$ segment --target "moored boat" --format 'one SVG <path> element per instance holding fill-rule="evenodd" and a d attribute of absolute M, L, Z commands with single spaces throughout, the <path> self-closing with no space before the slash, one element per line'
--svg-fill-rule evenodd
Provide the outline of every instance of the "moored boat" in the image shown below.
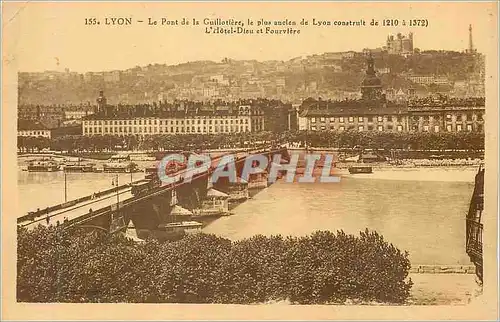
<path fill-rule="evenodd" d="M 56 162 L 52 160 L 34 160 L 28 163 L 27 170 L 30 172 L 52 172 L 59 171 L 60 169 L 60 165 Z"/>
<path fill-rule="evenodd" d="M 79 161 L 77 162 L 73 162 L 65 163 L 63 166 L 64 171 L 67 172 L 96 172 L 96 167 L 94 163 L 83 163 L 83 164 Z"/>
<path fill-rule="evenodd" d="M 103 170 L 104 172 L 113 173 L 129 173 L 138 171 L 138 168 L 136 163 L 130 161 L 130 156 L 128 155 L 116 155 L 111 157 L 108 161 L 108 162 L 103 165 Z"/>
<path fill-rule="evenodd" d="M 157 157 L 149 155 L 146 153 L 141 153 L 139 154 L 131 154 L 130 156 L 130 160 L 133 161 L 155 161 Z"/>
<path fill-rule="evenodd" d="M 66 168 L 64 168 L 66 172 L 96 172 L 95 166 L 93 165 L 79 165 L 81 166 L 75 165 L 73 166 L 71 165 L 67 166 L 64 167 Z"/>
<path fill-rule="evenodd" d="M 356 165 L 348 168 L 349 173 L 352 174 L 369 174 L 373 172 L 372 168 L 371 166 L 361 165 Z"/>
<path fill-rule="evenodd" d="M 179 222 L 174 222 L 168 223 L 161 225 L 165 230 L 167 232 L 176 232 L 180 231 L 193 230 L 197 231 L 201 229 L 203 225 L 202 223 L 194 221 L 183 221 Z"/>

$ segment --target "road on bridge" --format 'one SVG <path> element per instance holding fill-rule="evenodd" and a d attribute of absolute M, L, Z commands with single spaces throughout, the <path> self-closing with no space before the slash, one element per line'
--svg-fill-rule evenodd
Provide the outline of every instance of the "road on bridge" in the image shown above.
<path fill-rule="evenodd" d="M 110 206 L 116 205 L 119 199 L 120 204 L 125 201 L 133 198 L 130 186 L 124 186 L 123 188 L 115 192 L 100 196 L 90 200 L 79 203 L 73 206 L 62 209 L 56 210 L 40 217 L 38 217 L 33 221 L 25 221 L 19 225 L 31 229 L 39 225 L 40 224 L 46 226 L 51 225 L 55 225 L 58 221 L 62 224 L 65 218 L 72 220 L 90 212 L 90 208 L 94 211 Z"/>
<path fill-rule="evenodd" d="M 130 185 L 125 185 L 114 190 L 102 195 L 94 194 L 92 198 L 88 197 L 83 201 L 74 200 L 62 205 L 56 207 L 48 212 L 42 212 L 34 215 L 33 219 L 25 215 L 26 220 L 17 223 L 21 226 L 31 229 L 41 224 L 45 226 L 56 225 L 58 221 L 61 225 L 66 220 L 70 221 L 77 218 L 90 213 L 91 209 L 95 212 L 104 208 L 109 207 L 117 206 L 118 201 L 120 205 L 134 198 L 132 194 Z M 239 160 L 251 154 L 267 152 L 267 149 L 258 149 L 256 150 L 234 151 L 233 156 L 235 161 Z M 227 154 L 227 152 L 219 155 L 212 155 L 211 166 L 215 167 L 219 164 L 220 158 Z M 175 174 L 183 172 L 187 170 L 182 170 Z"/>

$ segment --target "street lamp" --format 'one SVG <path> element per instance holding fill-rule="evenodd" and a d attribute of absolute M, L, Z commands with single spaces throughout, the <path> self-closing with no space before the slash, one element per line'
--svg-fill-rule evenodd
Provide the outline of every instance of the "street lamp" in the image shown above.
<path fill-rule="evenodd" d="M 119 213 L 119 191 L 118 187 L 119 185 L 118 181 L 119 179 L 119 175 L 117 172 L 116 177 L 116 185 L 117 191 L 116 189 L 117 203 L 117 216 Z"/>
<path fill-rule="evenodd" d="M 118 183 L 119 185 L 118 178 L 118 173 L 116 173 L 116 177 L 112 180 L 112 185 L 115 186 L 116 190 L 117 203 L 116 210 L 116 214 L 118 214 L 119 210 L 119 194 Z M 114 217 L 113 214 L 112 216 Z"/>
<path fill-rule="evenodd" d="M 64 198 L 66 204 L 67 201 L 67 173 L 65 168 L 64 170 Z"/>

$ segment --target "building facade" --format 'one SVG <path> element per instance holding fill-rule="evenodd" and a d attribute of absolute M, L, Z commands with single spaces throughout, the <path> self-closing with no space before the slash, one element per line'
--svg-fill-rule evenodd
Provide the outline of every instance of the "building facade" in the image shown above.
<path fill-rule="evenodd" d="M 413 42 L 413 33 L 410 32 L 408 37 L 404 36 L 400 33 L 398 33 L 395 38 L 393 35 L 388 35 L 385 48 L 389 54 L 407 54 L 412 53 L 414 49 Z"/>
<path fill-rule="evenodd" d="M 98 135 L 116 135 L 120 136 L 133 135 L 149 135 L 188 134 L 223 134 L 268 131 L 286 131 L 296 126 L 294 110 L 288 105 L 272 100 L 244 100 L 229 103 L 221 102 L 210 104 L 206 103 L 182 101 L 171 104 L 163 104 L 124 106 L 108 106 L 102 91 L 98 99 L 95 113 L 82 118 L 82 134 L 87 136 Z"/>
<path fill-rule="evenodd" d="M 434 84 L 441 85 L 446 85 L 450 84 L 450 82 L 447 77 L 429 76 L 425 76 L 411 75 L 407 77 L 407 79 L 417 84 L 426 85 Z"/>
<path fill-rule="evenodd" d="M 424 108 L 420 106 L 399 106 L 401 107 L 386 108 L 339 110 L 308 110 L 303 112 L 300 116 L 301 129 L 313 131 L 343 131 L 347 130 L 366 131 L 401 132 L 480 132 L 484 133 L 484 106 L 452 106 L 448 107 L 436 106 Z"/>
<path fill-rule="evenodd" d="M 83 121 L 83 135 L 118 135 L 122 136 L 129 135 L 150 135 L 173 134 L 217 134 L 259 131 L 262 126 L 258 119 L 247 115 L 224 115 L 202 116 L 193 115 L 182 117 L 157 117 L 111 118 L 107 119 L 93 118 L 89 118 Z"/>
<path fill-rule="evenodd" d="M 362 99 L 357 100 L 329 101 L 316 100 L 309 98 L 302 103 L 299 114 L 299 128 L 312 131 L 344 131 L 348 130 L 363 131 L 406 132 L 470 132 L 474 131 L 484 133 L 484 124 L 485 102 L 484 97 L 474 98 L 451 98 L 443 96 L 414 99 L 403 101 L 388 101 L 382 91 L 382 86 L 380 81 L 375 75 L 373 67 L 373 59 L 369 56 L 367 64 L 368 65 L 365 79 L 361 85 Z"/>
<path fill-rule="evenodd" d="M 51 130 L 44 126 L 42 123 L 30 120 L 18 120 L 18 130 L 17 134 L 18 136 L 27 137 L 40 137 L 51 138 Z"/>

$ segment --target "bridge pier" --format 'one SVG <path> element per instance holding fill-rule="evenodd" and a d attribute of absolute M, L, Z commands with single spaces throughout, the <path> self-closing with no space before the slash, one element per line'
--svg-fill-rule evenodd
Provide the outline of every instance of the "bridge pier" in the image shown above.
<path fill-rule="evenodd" d="M 200 207 L 193 210 L 194 218 L 199 218 L 217 216 L 223 216 L 229 214 L 229 195 L 213 188 L 211 188 L 207 193 L 206 198 L 202 202 Z"/>
<path fill-rule="evenodd" d="M 172 190 L 163 195 L 155 197 L 147 201 L 134 206 L 134 208 L 130 211 L 129 216 L 136 228 L 143 230 L 155 230 L 162 223 L 168 220 L 168 215 L 175 204 L 176 204 L 175 195 Z M 139 238 L 143 238 L 140 235 Z"/>
<path fill-rule="evenodd" d="M 214 185 L 215 189 L 224 193 L 228 195 L 228 202 L 230 203 L 239 202 L 245 200 L 249 198 L 248 182 L 241 178 L 242 177 L 237 177 L 237 182 L 230 182 L 227 177 L 221 177 Z"/>
<path fill-rule="evenodd" d="M 17 219 L 18 225 L 31 228 L 41 223 L 45 223 L 45 217 L 52 222 L 59 222 L 65 227 L 85 227 L 102 229 L 110 233 L 125 232 L 133 227 L 136 231 L 137 237 L 143 239 L 150 235 L 165 232 L 165 225 L 174 222 L 172 212 L 175 206 L 179 206 L 193 213 L 186 217 L 194 216 L 200 218 L 206 215 L 224 215 L 229 213 L 230 204 L 249 199 L 249 189 L 264 188 L 268 186 L 269 167 L 271 166 L 274 155 L 281 155 L 283 163 L 286 163 L 288 154 L 286 149 L 273 148 L 265 150 L 257 150 L 259 154 L 269 159 L 267 171 L 249 175 L 248 182 L 242 178 L 244 165 L 248 159 L 241 154 L 250 155 L 250 151 L 245 152 L 241 151 L 236 154 L 236 182 L 232 182 L 225 176 L 212 185 L 211 179 L 212 171 L 197 175 L 191 182 L 178 181 L 174 185 L 160 185 L 154 180 L 143 180 L 137 181 L 137 185 L 124 185 L 107 190 L 101 193 L 91 195 L 51 207 L 41 211 L 31 212 Z M 113 201 L 115 193 L 117 201 L 120 195 L 120 205 Z M 187 222 L 188 226 L 197 226 L 197 223 Z M 167 225 L 168 230 L 177 225 Z M 185 174 L 178 172 L 180 176 Z"/>
<path fill-rule="evenodd" d="M 249 189 L 260 189 L 267 188 L 268 186 L 268 173 L 267 171 L 263 171 L 258 173 L 253 173 L 249 175 L 248 188 Z"/>
<path fill-rule="evenodd" d="M 207 182 L 209 177 L 207 173 L 207 175 L 196 179 L 188 183 L 185 183 L 176 188 L 177 204 L 189 210 L 192 210 L 200 207 L 202 202 L 206 197 L 208 189 L 208 185 Z"/>
<path fill-rule="evenodd" d="M 86 226 L 90 228 L 98 228 L 106 231 L 109 232 L 111 231 L 112 215 L 113 214 L 105 214 L 107 215 L 98 216 L 86 222 L 84 226 Z"/>

